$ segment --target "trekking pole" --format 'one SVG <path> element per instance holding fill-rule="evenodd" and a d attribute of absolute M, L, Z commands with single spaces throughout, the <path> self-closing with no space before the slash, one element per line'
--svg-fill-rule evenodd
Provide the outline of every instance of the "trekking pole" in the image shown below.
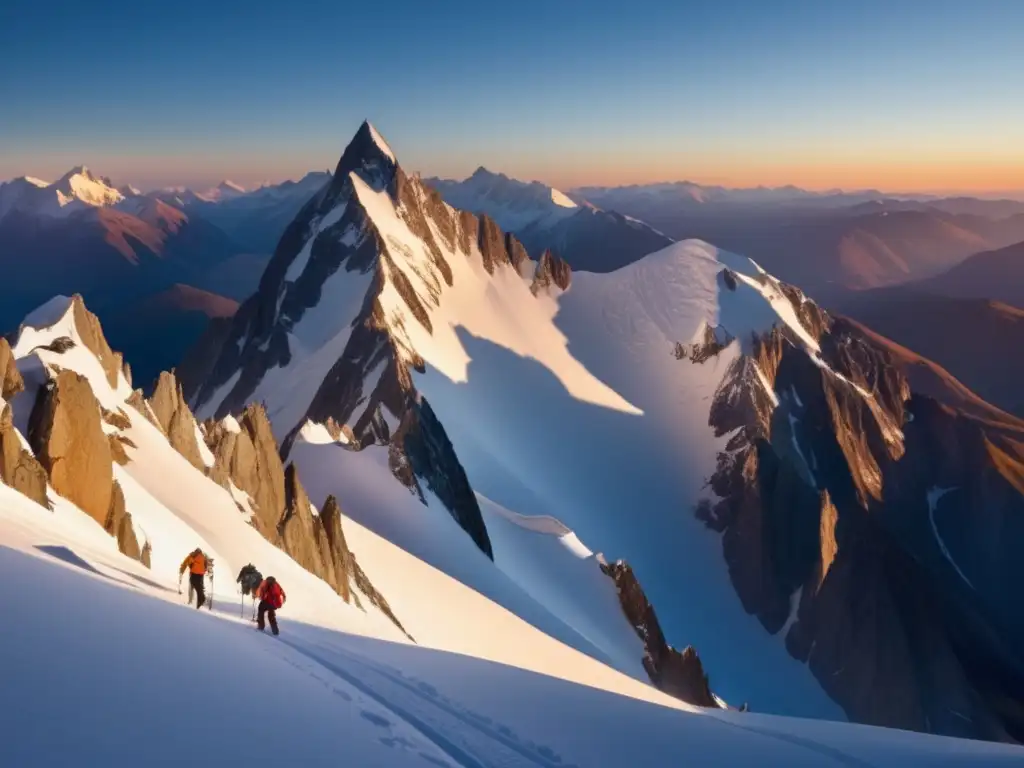
<path fill-rule="evenodd" d="M 208 604 L 208 608 L 211 612 L 213 608 L 214 596 L 214 574 L 211 569 L 210 576 L 210 598 Z"/>

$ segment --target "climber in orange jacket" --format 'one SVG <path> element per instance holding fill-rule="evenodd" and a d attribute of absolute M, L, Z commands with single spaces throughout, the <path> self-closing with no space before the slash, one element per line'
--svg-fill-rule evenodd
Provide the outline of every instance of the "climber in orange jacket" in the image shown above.
<path fill-rule="evenodd" d="M 257 619 L 257 628 L 262 632 L 265 627 L 265 615 L 269 620 L 270 626 L 273 634 L 278 636 L 279 630 L 276 618 L 276 611 L 282 607 L 286 599 L 285 592 L 273 576 L 269 576 L 259 585 L 256 595 L 259 599 Z"/>
<path fill-rule="evenodd" d="M 190 589 L 195 591 L 197 598 L 197 609 L 202 607 L 206 601 L 204 580 L 208 567 L 208 559 L 199 547 L 197 548 L 185 558 L 179 569 L 179 593 L 181 578 L 187 569 L 190 573 L 189 578 Z"/>

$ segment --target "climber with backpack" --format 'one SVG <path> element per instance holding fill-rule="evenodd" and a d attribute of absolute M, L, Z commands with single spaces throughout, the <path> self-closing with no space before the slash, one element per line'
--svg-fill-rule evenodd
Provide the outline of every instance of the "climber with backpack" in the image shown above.
<path fill-rule="evenodd" d="M 260 600 L 257 613 L 257 630 L 263 631 L 265 627 L 265 615 L 269 622 L 273 635 L 279 635 L 279 630 L 276 618 L 276 611 L 282 607 L 286 599 L 284 591 L 273 576 L 269 576 L 262 581 L 257 589 L 257 596 Z"/>
<path fill-rule="evenodd" d="M 206 600 L 204 580 L 208 570 L 212 564 L 211 560 L 206 556 L 200 548 L 197 548 L 187 556 L 182 563 L 179 570 L 179 595 L 181 591 L 181 579 L 187 569 L 189 573 L 190 601 L 191 603 L 191 592 L 195 592 L 197 599 L 196 609 L 200 608 L 205 604 Z"/>
<path fill-rule="evenodd" d="M 240 617 L 244 609 L 244 601 L 247 594 L 253 598 L 253 620 L 256 620 L 256 606 L 255 601 L 259 587 L 263 580 L 262 575 L 251 562 L 241 569 L 235 581 L 239 584 L 242 597 L 242 604 L 240 608 Z"/>

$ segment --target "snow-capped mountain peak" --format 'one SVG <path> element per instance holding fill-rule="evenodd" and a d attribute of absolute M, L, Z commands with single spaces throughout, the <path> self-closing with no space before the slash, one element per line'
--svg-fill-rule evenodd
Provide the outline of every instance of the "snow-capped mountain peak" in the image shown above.
<path fill-rule="evenodd" d="M 519 231 L 529 227 L 548 228 L 578 211 L 579 206 L 563 192 L 538 181 L 525 182 L 514 179 L 502 173 L 495 173 L 480 165 L 471 176 L 460 182 L 432 178 L 429 183 L 439 190 L 448 202 L 456 207 L 479 214 L 486 213 L 507 231 Z"/>
<path fill-rule="evenodd" d="M 79 204 L 94 207 L 112 206 L 124 200 L 124 196 L 113 186 L 109 179 L 95 175 L 86 166 L 78 166 L 72 169 L 51 186 L 55 194 L 57 205 L 62 209 Z"/>
<path fill-rule="evenodd" d="M 545 250 L 552 249 L 576 270 L 607 272 L 669 245 L 673 240 L 644 223 L 595 206 L 582 198 L 575 199 L 555 188 L 537 181 L 525 182 L 481 167 L 463 181 L 429 179 L 428 183 L 440 192 L 446 201 L 455 207 L 492 217 L 504 230 L 514 232 L 530 253 L 536 256 Z"/>
<path fill-rule="evenodd" d="M 393 162 L 397 162 L 394 153 L 388 144 L 372 124 L 368 121 L 364 121 L 364 125 L 368 131 L 372 140 L 377 146 L 379 150 L 383 153 Z"/>
<path fill-rule="evenodd" d="M 223 180 L 218 184 L 217 189 L 224 193 L 230 194 L 231 193 L 240 194 L 246 192 L 246 189 L 242 186 L 230 180 Z"/>
<path fill-rule="evenodd" d="M 97 175 L 84 165 L 73 167 L 54 183 L 47 183 L 31 177 L 22 177 L 0 185 L 0 217 L 14 210 L 31 215 L 62 217 L 86 210 L 117 205 L 125 200 L 126 195 L 117 189 L 108 178 Z"/>

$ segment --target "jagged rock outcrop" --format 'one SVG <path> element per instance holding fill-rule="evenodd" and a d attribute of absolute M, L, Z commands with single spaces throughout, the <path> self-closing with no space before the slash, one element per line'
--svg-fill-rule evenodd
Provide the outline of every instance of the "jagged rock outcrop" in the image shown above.
<path fill-rule="evenodd" d="M 518 273 L 525 278 L 528 270 L 531 275 L 534 267 L 526 249 L 511 233 L 505 233 L 505 249 L 508 255 L 510 261 Z"/>
<path fill-rule="evenodd" d="M 130 405 L 149 421 L 153 426 L 162 431 L 164 431 L 163 427 L 155 416 L 144 395 L 141 389 L 134 389 L 126 400 L 126 404 Z"/>
<path fill-rule="evenodd" d="M 47 495 L 47 475 L 45 470 L 32 454 L 24 448 L 13 424 L 13 414 L 10 405 L 0 402 L 0 481 L 46 508 L 51 508 Z"/>
<path fill-rule="evenodd" d="M 706 674 L 696 650 L 689 646 L 680 652 L 667 643 L 654 610 L 629 564 L 619 561 L 612 564 L 600 563 L 601 570 L 614 581 L 624 613 L 645 646 L 646 653 L 643 664 L 654 685 L 664 692 L 691 704 L 705 707 L 722 708 L 712 694 Z"/>
<path fill-rule="evenodd" d="M 486 555 L 493 559 L 492 547 L 475 494 L 448 438 L 442 426 L 425 398 L 420 398 L 418 402 L 411 403 L 391 442 L 389 460 L 393 473 L 425 501 L 420 481 L 424 481 L 428 487 L 446 507 L 454 518 Z"/>
<path fill-rule="evenodd" d="M 571 269 L 568 264 L 550 250 L 545 250 L 539 260 L 531 288 L 532 292 L 536 294 L 542 290 L 553 286 L 563 291 L 567 290 L 571 283 Z"/>
<path fill-rule="evenodd" d="M 102 410 L 87 379 L 70 370 L 60 370 L 39 390 L 30 418 L 28 440 L 44 473 L 43 496 L 45 500 L 45 475 L 56 493 L 70 501 L 91 517 L 116 539 L 120 551 L 128 556 L 142 561 L 142 550 L 136 537 L 121 488 L 113 476 L 112 436 L 105 435 L 102 426 Z M 23 455 L 21 463 L 32 476 L 31 487 L 38 502 L 38 476 Z"/>
<path fill-rule="evenodd" d="M 359 564 L 355 555 L 348 547 L 341 525 L 341 511 L 334 496 L 327 496 L 320 513 L 321 531 L 334 560 L 334 567 L 340 587 L 339 593 L 349 602 L 349 594 L 358 606 L 358 593 L 362 594 L 408 636 L 406 631 L 391 609 L 385 598 L 373 585 Z M 359 592 L 350 590 L 350 585 L 354 585 Z"/>
<path fill-rule="evenodd" d="M 196 421 L 184 398 L 181 387 L 173 373 L 161 372 L 152 396 L 148 402 L 161 429 L 167 436 L 172 447 L 201 472 L 206 472 L 206 466 L 202 459 L 198 442 Z"/>
<path fill-rule="evenodd" d="M 713 328 L 705 323 L 698 340 L 686 345 L 677 341 L 672 352 L 677 360 L 689 359 L 695 363 L 699 364 L 715 357 L 733 341 L 733 337 L 722 328 Z"/>
<path fill-rule="evenodd" d="M 114 480 L 111 487 L 110 507 L 104 525 L 105 530 L 117 540 L 119 551 L 127 556 L 140 561 L 149 567 L 149 563 L 142 556 L 143 551 L 140 546 L 133 527 L 131 515 L 126 508 L 123 492 L 118 482 Z"/>
<path fill-rule="evenodd" d="M 723 552 L 740 601 L 772 634 L 786 628 L 786 645 L 791 654 L 806 663 L 826 691 L 854 721 L 967 737 L 1021 741 L 1024 735 L 1024 606 L 1004 588 L 1022 575 L 1013 550 L 1024 530 L 1024 428 L 986 423 L 913 393 L 892 357 L 850 322 L 831 318 L 793 289 L 783 292 L 821 347 L 819 360 L 812 360 L 788 330 L 776 330 L 755 341 L 751 354 L 737 358 L 716 394 L 710 422 L 718 435 L 731 434 L 709 484 L 716 497 L 698 505 L 697 516 L 722 533 Z"/>
<path fill-rule="evenodd" d="M 72 502 L 103 526 L 106 522 L 111 503 L 112 483 L 112 462 L 108 440 L 102 429 L 100 408 L 87 379 L 70 370 L 62 370 L 39 391 L 30 419 L 28 440 L 37 458 L 46 471 L 54 491 Z"/>
<path fill-rule="evenodd" d="M 113 433 L 107 434 L 112 460 L 122 466 L 128 465 L 130 458 L 125 449 L 128 440 L 119 434 Z"/>
<path fill-rule="evenodd" d="M 24 386 L 21 375 L 18 370 L 13 352 L 6 338 L 0 337 L 0 397 L 8 401 L 22 391 Z"/>
<path fill-rule="evenodd" d="M 281 541 L 281 548 L 285 551 L 304 568 L 323 579 L 337 591 L 338 583 L 333 567 L 333 560 L 324 556 L 318 539 L 310 500 L 299 479 L 297 469 L 294 464 L 289 464 L 284 473 L 285 504 L 283 517 L 278 525 Z"/>
<path fill-rule="evenodd" d="M 284 469 L 265 409 L 260 404 L 249 404 L 237 420 L 233 419 L 230 427 L 221 422 L 208 422 L 206 441 L 214 457 L 214 464 L 210 471 L 210 478 L 224 487 L 230 482 L 250 496 L 254 514 L 253 525 L 269 540 L 276 544 L 280 541 L 279 525 L 285 513 L 286 499 Z"/>
<path fill-rule="evenodd" d="M 123 370 L 123 359 L 120 353 L 112 351 L 105 338 L 98 318 L 88 310 L 81 295 L 76 294 L 72 299 L 73 315 L 75 325 L 84 346 L 96 357 L 103 369 L 110 386 L 116 388 L 119 375 Z"/>

